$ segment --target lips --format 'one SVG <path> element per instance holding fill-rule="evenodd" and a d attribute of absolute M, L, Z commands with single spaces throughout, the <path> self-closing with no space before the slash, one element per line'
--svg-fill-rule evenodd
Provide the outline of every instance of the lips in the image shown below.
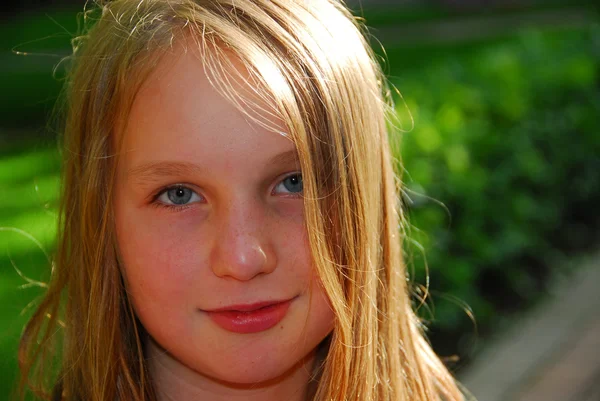
<path fill-rule="evenodd" d="M 212 321 L 222 328 L 233 333 L 246 334 L 261 332 L 269 329 L 278 324 L 285 316 L 293 299 L 282 301 L 271 301 L 249 304 L 233 305 L 223 308 L 204 311 Z"/>

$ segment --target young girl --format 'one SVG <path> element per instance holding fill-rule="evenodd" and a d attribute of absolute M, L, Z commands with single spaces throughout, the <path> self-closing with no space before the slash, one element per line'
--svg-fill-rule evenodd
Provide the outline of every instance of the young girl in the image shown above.
<path fill-rule="evenodd" d="M 401 256 L 401 215 L 386 126 L 389 101 L 383 77 L 354 18 L 335 0 L 115 0 L 98 6 L 100 13 L 85 13 L 94 24 L 76 45 L 68 87 L 67 119 L 62 143 L 64 160 L 58 243 L 49 291 L 25 330 L 21 343 L 22 393 L 30 389 L 43 399 L 94 401 L 119 400 L 243 400 L 454 401 L 463 399 L 456 383 L 425 340 L 411 305 L 405 269 Z"/>

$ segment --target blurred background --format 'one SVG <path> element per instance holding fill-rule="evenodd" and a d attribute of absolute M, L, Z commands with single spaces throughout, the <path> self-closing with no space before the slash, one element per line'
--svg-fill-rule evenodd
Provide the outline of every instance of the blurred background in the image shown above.
<path fill-rule="evenodd" d="M 480 401 L 558 400 L 600 401 L 600 255 L 598 251 L 600 223 L 600 6 L 593 1 L 475 0 L 362 0 L 347 3 L 367 23 L 374 47 L 392 84 L 397 88 L 396 109 L 401 130 L 399 160 L 403 161 L 404 201 L 409 217 L 406 248 L 415 289 L 415 306 L 429 327 L 428 336 L 438 352 Z M 4 1 L 0 7 L 0 330 L 0 399 L 8 399 L 17 374 L 17 346 L 19 334 L 49 275 L 48 257 L 53 251 L 60 162 L 56 142 L 58 133 L 50 118 L 65 73 L 59 61 L 70 53 L 70 40 L 76 35 L 84 2 L 72 0 Z"/>

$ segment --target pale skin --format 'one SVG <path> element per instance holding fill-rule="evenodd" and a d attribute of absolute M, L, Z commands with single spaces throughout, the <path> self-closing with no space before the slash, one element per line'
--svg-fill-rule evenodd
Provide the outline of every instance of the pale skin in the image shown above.
<path fill-rule="evenodd" d="M 289 138 L 266 129 L 250 119 L 217 92 L 205 76 L 197 53 L 178 47 L 161 60 L 137 94 L 122 137 L 123 144 L 119 157 L 114 201 L 118 245 L 128 292 L 137 315 L 150 335 L 146 348 L 149 367 L 160 400 L 197 401 L 239 400 L 250 401 L 304 401 L 315 361 L 315 348 L 332 331 L 334 315 L 312 265 L 305 227 L 299 165 L 294 145 Z M 229 332 L 208 319 L 204 311 L 229 305 L 291 299 L 287 314 L 276 326 L 260 332 L 245 334 Z M 279 121 L 277 131 L 286 132 L 286 127 Z"/>

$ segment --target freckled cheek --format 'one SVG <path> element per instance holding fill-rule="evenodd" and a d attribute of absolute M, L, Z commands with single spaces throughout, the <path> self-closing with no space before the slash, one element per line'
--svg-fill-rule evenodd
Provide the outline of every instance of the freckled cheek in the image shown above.
<path fill-rule="evenodd" d="M 307 283 L 314 279 L 315 273 L 312 267 L 312 260 L 307 231 L 305 225 L 302 209 L 297 207 L 291 207 L 285 211 L 284 218 L 279 219 L 270 225 L 271 232 L 270 236 L 277 251 L 280 268 L 292 269 L 291 273 L 298 281 Z"/>
<path fill-rule="evenodd" d="M 132 290 L 157 296 L 175 296 L 185 290 L 186 283 L 192 283 L 195 275 L 208 262 L 207 235 L 197 222 L 194 216 L 186 216 L 163 218 L 155 213 L 152 219 L 144 218 L 135 219 L 135 215 L 130 215 L 129 221 L 121 225 L 119 231 L 119 245 L 128 282 Z"/>

